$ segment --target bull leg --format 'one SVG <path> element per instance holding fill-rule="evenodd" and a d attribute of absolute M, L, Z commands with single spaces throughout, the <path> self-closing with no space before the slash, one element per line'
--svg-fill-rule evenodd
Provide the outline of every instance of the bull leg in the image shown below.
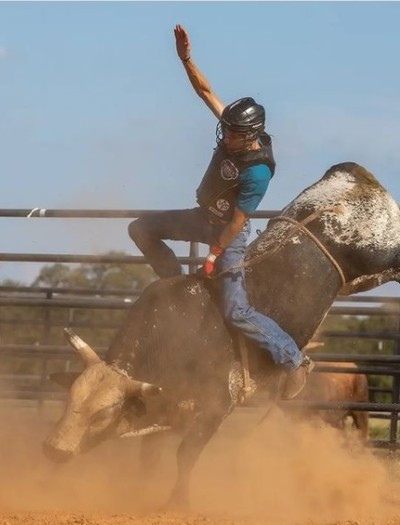
<path fill-rule="evenodd" d="M 178 508 L 187 508 L 189 505 L 189 487 L 190 477 L 194 466 L 204 448 L 218 429 L 230 409 L 227 405 L 222 412 L 207 414 L 203 414 L 197 418 L 184 437 L 177 451 L 177 468 L 178 466 L 177 480 L 170 496 L 167 507 Z"/>
<path fill-rule="evenodd" d="M 138 480 L 140 480 L 135 490 L 138 492 L 140 500 L 146 510 L 154 505 L 154 500 L 158 498 L 158 491 L 160 484 L 157 480 L 158 479 L 160 462 L 162 452 L 165 439 L 164 433 L 154 433 L 142 437 L 141 440 L 139 452 L 139 473 Z"/>
<path fill-rule="evenodd" d="M 339 293 L 342 295 L 349 295 L 365 291 L 370 290 L 376 287 L 384 284 L 391 281 L 396 281 L 400 283 L 400 268 L 393 267 L 378 274 L 369 275 L 365 275 L 345 284 L 340 290 Z"/>

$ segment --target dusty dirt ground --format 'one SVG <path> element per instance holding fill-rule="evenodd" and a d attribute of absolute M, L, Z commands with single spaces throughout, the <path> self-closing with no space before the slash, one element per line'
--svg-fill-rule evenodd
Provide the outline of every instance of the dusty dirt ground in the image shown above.
<path fill-rule="evenodd" d="M 44 411 L 40 414 L 33 410 L 2 408 L 0 436 L 0 525 L 74 525 L 262 525 L 400 525 L 400 462 L 396 456 L 391 457 L 363 448 L 354 437 L 344 440 L 341 434 L 319 422 L 297 421 L 275 409 L 263 424 L 258 425 L 262 411 L 243 410 L 229 418 L 207 448 L 194 471 L 191 486 L 191 511 L 183 513 L 160 511 L 174 480 L 177 439 L 166 435 L 161 465 L 156 479 L 148 483 L 138 477 L 138 440 L 128 439 L 105 443 L 87 455 L 79 457 L 69 464 L 58 466 L 49 463 L 41 453 L 41 443 L 58 416 L 60 408 Z"/>

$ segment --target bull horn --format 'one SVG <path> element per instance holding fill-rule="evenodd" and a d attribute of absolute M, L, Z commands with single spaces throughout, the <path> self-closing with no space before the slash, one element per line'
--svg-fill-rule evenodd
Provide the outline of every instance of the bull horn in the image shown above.
<path fill-rule="evenodd" d="M 64 333 L 67 339 L 70 344 L 81 358 L 84 362 L 86 367 L 93 365 L 97 363 L 101 362 L 101 359 L 91 347 L 86 343 L 77 335 L 71 330 L 67 328 L 64 328 Z"/>
<path fill-rule="evenodd" d="M 126 385 L 126 394 L 133 397 L 136 396 L 151 396 L 158 395 L 162 392 L 162 388 L 149 383 L 138 381 L 131 379 L 127 378 Z"/>

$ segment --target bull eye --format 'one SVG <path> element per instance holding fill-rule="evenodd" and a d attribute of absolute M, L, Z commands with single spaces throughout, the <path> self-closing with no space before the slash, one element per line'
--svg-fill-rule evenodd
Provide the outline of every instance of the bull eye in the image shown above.
<path fill-rule="evenodd" d="M 98 424 L 110 418 L 115 410 L 115 409 L 120 405 L 116 404 L 109 407 L 106 407 L 101 409 L 92 416 L 91 420 L 91 424 Z"/>

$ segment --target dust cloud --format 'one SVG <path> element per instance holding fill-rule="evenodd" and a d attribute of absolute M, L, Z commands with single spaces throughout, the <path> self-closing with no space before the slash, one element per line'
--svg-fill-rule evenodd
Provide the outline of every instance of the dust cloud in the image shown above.
<path fill-rule="evenodd" d="M 241 416 L 248 421 L 241 425 L 241 433 L 233 440 L 233 422 L 226 421 L 226 441 L 210 443 L 208 454 L 214 458 L 207 463 L 205 456 L 200 462 L 197 471 L 202 482 L 196 481 L 197 502 L 198 510 L 222 513 L 227 511 L 238 517 L 252 517 L 266 520 L 270 523 L 322 523 L 352 520 L 356 521 L 368 519 L 384 520 L 396 514 L 396 503 L 392 499 L 396 475 L 397 463 L 392 462 L 390 470 L 383 460 L 376 457 L 371 449 L 364 448 L 354 435 L 346 436 L 316 419 L 312 421 L 297 420 L 275 408 L 262 424 L 258 425 L 261 416 Z"/>
<path fill-rule="evenodd" d="M 395 459 L 387 460 L 364 448 L 354 439 L 346 439 L 337 431 L 317 421 L 297 420 L 275 408 L 262 424 L 258 423 L 263 412 L 243 409 L 227 419 L 200 459 L 194 471 L 191 486 L 191 516 L 206 516 L 199 521 L 223 523 L 227 520 L 248 524 L 265 523 L 273 525 L 361 523 L 384 524 L 395 517 L 399 508 L 399 466 Z M 146 522 L 145 516 L 158 511 L 165 502 L 176 475 L 175 456 L 178 439 L 166 436 L 161 462 L 155 481 L 147 481 L 138 473 L 139 441 L 134 439 L 110 441 L 64 465 L 52 465 L 42 454 L 41 443 L 60 414 L 60 405 L 41 410 L 1 408 L 0 451 L 0 518 L 18 513 L 56 513 L 77 512 L 113 515 L 125 513 L 133 518 L 142 515 L 141 524 Z M 148 523 L 169 523 L 168 519 L 158 515 Z M 8 518 L 7 524 L 21 523 Z M 186 517 L 181 523 L 190 523 Z"/>

